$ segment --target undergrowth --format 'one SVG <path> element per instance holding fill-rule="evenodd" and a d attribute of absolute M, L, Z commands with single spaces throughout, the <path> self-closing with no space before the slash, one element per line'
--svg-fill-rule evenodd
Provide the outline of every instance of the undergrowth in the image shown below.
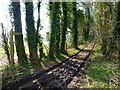
<path fill-rule="evenodd" d="M 94 54 L 90 57 L 91 62 L 92 61 L 89 65 L 90 65 L 89 68 L 90 69 L 86 72 L 85 73 L 86 81 L 89 81 L 85 84 L 85 88 L 117 88 L 119 87 L 120 89 L 119 85 L 119 81 L 118 79 L 119 75 L 119 71 L 118 67 L 119 65 L 117 57 L 114 57 L 114 55 L 111 55 L 109 59 L 104 58 L 103 55 L 102 55 L 100 50 L 101 46 L 99 45 L 98 44 L 94 50 Z"/>

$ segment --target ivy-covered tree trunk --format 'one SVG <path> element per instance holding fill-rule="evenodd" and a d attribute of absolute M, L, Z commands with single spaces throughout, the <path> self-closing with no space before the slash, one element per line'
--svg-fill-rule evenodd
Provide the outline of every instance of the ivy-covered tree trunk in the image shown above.
<path fill-rule="evenodd" d="M 86 3 L 84 3 L 85 13 L 85 20 L 86 26 L 84 30 L 84 40 L 87 41 L 89 37 L 90 27 L 91 16 L 90 13 L 90 3 L 88 2 Z"/>
<path fill-rule="evenodd" d="M 53 2 L 51 2 L 49 3 L 50 15 L 50 23 L 51 27 L 50 25 L 51 32 L 50 30 L 50 36 L 49 49 L 49 59 L 53 59 L 54 58 L 55 48 L 55 34 L 56 30 L 55 32 L 56 26 L 55 28 L 56 21 L 56 17 L 55 19 L 56 15 L 56 12 L 53 10 L 55 10 L 55 6 Z"/>
<path fill-rule="evenodd" d="M 101 29 L 104 30 L 100 32 L 102 32 L 101 38 L 102 36 L 102 45 L 101 50 L 103 55 L 107 54 L 106 53 L 107 47 L 107 36 L 105 35 L 109 34 L 107 32 L 107 26 L 106 28 L 107 24 L 105 19 L 103 19 Z M 106 15 L 107 16 L 106 14 L 108 13 L 102 13 L 105 12 L 106 6 L 104 6 L 105 4 L 105 2 L 101 4 L 101 8 L 102 6 L 101 11 L 102 15 L 101 18 L 106 18 L 107 19 Z M 103 31 L 104 31 L 104 32 L 103 33 Z"/>
<path fill-rule="evenodd" d="M 37 42 L 36 31 L 34 26 L 34 22 L 33 9 L 33 3 L 31 2 L 27 2 L 25 3 L 26 13 L 26 26 L 27 36 L 29 51 L 30 55 L 30 59 L 33 64 L 38 64 L 38 60 L 37 47 Z"/>
<path fill-rule="evenodd" d="M 67 4 L 68 3 L 64 2 L 62 3 L 63 17 L 62 23 L 63 21 L 62 25 L 61 38 L 61 47 L 60 50 L 61 48 L 61 53 L 65 53 L 65 45 L 66 39 L 67 25 Z"/>
<path fill-rule="evenodd" d="M 108 20 L 110 17 L 109 13 L 110 11 L 110 7 L 108 6 L 109 4 L 109 2 L 102 2 L 101 4 L 100 2 L 101 9 L 100 7 L 101 18 L 100 16 L 101 24 L 101 33 L 102 45 L 101 50 L 103 55 L 105 56 L 107 52 L 108 39 L 109 35 L 109 31 L 110 27 L 109 28 L 110 22 Z"/>
<path fill-rule="evenodd" d="M 49 51 L 49 58 L 52 59 L 54 58 L 54 54 L 57 55 L 59 54 L 59 50 L 60 38 L 60 2 L 53 2 L 55 3 L 50 2 L 49 6 L 50 4 L 50 14 L 51 28 L 50 40 Z"/>
<path fill-rule="evenodd" d="M 61 16 L 60 18 L 61 12 L 60 8 L 61 10 L 60 6 L 60 2 L 57 2 L 55 3 L 56 7 L 56 21 L 57 19 L 56 26 L 56 35 L 55 46 L 56 44 L 55 49 L 55 54 L 58 55 L 60 54 L 60 32 L 61 26 L 60 28 L 61 24 L 60 22 Z"/>
<path fill-rule="evenodd" d="M 38 14 L 37 27 L 37 32 L 36 30 L 37 34 L 36 32 L 37 36 L 36 34 L 37 40 L 37 46 L 39 51 L 39 55 L 41 57 L 39 57 L 41 61 L 42 59 L 45 54 L 43 52 L 43 44 L 41 40 L 39 39 L 41 39 L 40 36 L 39 31 L 41 26 L 40 21 L 40 10 L 41 4 L 40 0 L 37 1 L 39 1 L 38 4 Z"/>
<path fill-rule="evenodd" d="M 89 37 L 90 27 L 90 9 L 87 5 L 86 12 L 86 30 L 85 37 L 85 41 L 87 41 Z"/>
<path fill-rule="evenodd" d="M 19 35 L 15 35 L 15 40 L 16 50 L 18 58 L 18 62 L 20 63 L 21 62 L 27 62 L 27 57 L 25 53 L 24 45 L 23 40 L 22 28 L 21 19 L 21 15 L 20 6 L 20 2 L 13 2 L 11 3 L 13 12 L 14 23 L 15 31 L 17 33 L 22 33 Z"/>
<path fill-rule="evenodd" d="M 77 19 L 77 13 L 76 2 L 73 2 L 73 19 L 74 17 L 73 22 L 73 40 L 74 48 L 76 48 L 77 50 L 78 46 L 77 48 L 78 38 L 78 32 L 77 28 L 78 24 Z"/>

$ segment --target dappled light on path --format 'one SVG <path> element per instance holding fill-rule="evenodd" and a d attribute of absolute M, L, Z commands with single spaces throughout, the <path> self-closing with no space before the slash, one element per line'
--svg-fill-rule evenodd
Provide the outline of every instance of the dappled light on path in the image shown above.
<path fill-rule="evenodd" d="M 85 62 L 83 62 L 87 59 L 91 52 L 88 51 L 91 51 L 93 49 L 94 45 L 94 43 L 89 44 L 83 51 L 82 51 L 76 55 L 72 56 L 74 57 L 69 58 L 61 63 L 60 63 L 53 68 L 49 69 L 49 71 L 42 73 L 36 76 L 34 76 L 28 79 L 28 83 L 26 80 L 26 84 L 24 81 L 24 85 L 22 82 L 21 85 L 19 81 L 18 84 L 19 82 L 18 86 L 12 87 L 9 88 L 34 88 L 32 89 L 37 88 L 41 88 L 45 89 L 54 88 L 63 88 L 68 87 L 66 86 L 70 83 L 80 70 L 80 68 L 82 68 Z M 43 67 L 45 68 L 44 64 Z"/>

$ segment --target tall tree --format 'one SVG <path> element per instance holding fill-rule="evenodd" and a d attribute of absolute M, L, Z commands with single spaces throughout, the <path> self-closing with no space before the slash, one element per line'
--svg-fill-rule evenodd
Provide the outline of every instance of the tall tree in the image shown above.
<path fill-rule="evenodd" d="M 101 9 L 100 8 L 101 16 L 101 22 L 102 20 L 101 25 L 101 33 L 102 45 L 101 49 L 104 56 L 106 54 L 108 42 L 109 32 L 110 29 L 111 31 L 110 25 L 110 21 L 107 20 L 109 20 L 111 15 L 109 14 L 110 10 L 109 4 L 112 4 L 108 2 L 102 2 L 104 3 L 100 3 Z"/>
<path fill-rule="evenodd" d="M 54 3 L 53 2 L 49 2 L 49 6 L 50 14 L 50 23 L 51 27 L 50 25 L 51 32 L 50 30 L 50 36 L 49 49 L 49 59 L 53 59 L 54 58 L 54 54 L 55 40 L 55 35 L 54 22 L 55 21 L 54 14 L 55 16 L 54 7 Z"/>
<path fill-rule="evenodd" d="M 39 55 L 41 57 L 39 57 L 41 61 L 44 55 L 45 57 L 45 55 L 43 51 L 43 43 L 41 39 L 41 35 L 39 33 L 40 28 L 41 30 L 40 17 L 40 9 L 42 1 L 38 0 L 38 6 L 37 4 L 38 8 L 38 14 L 37 27 L 37 31 L 36 32 L 37 36 L 36 34 L 37 40 L 37 46 L 39 51 Z"/>
<path fill-rule="evenodd" d="M 67 3 L 65 2 L 62 3 L 63 16 L 63 20 L 62 23 L 63 21 L 62 25 L 61 38 L 61 47 L 60 50 L 61 48 L 61 53 L 65 53 L 65 45 L 66 39 L 67 25 Z"/>
<path fill-rule="evenodd" d="M 113 21 L 111 24 L 112 29 L 111 27 L 111 33 L 109 34 L 111 34 L 108 40 L 108 46 L 106 54 L 106 58 L 110 58 L 111 54 L 114 54 L 112 53 L 117 51 L 118 53 L 117 48 L 118 50 L 118 44 L 117 46 L 118 42 L 118 35 L 119 37 L 118 32 L 119 28 L 118 30 L 119 26 L 119 20 L 120 22 L 119 17 L 119 12 L 120 14 L 119 6 L 120 4 L 118 3 L 111 3 L 110 6 L 111 9 L 111 13 L 109 13 L 111 16 L 110 20 Z M 115 6 L 115 7 L 114 8 L 114 6 Z M 114 28 L 113 29 L 113 27 L 114 27 Z"/>
<path fill-rule="evenodd" d="M 50 14 L 51 28 L 50 40 L 49 49 L 49 57 L 50 59 L 54 58 L 54 54 L 58 53 L 57 54 L 59 53 L 59 49 L 60 35 L 60 25 L 59 27 L 60 23 L 60 19 L 59 14 L 60 10 L 60 6 L 59 2 L 53 2 L 55 3 L 51 2 L 49 3 L 50 7 Z"/>
<path fill-rule="evenodd" d="M 90 20 L 91 22 L 90 16 L 91 18 L 90 13 L 90 3 L 86 3 L 85 6 L 85 11 L 86 23 L 86 27 L 84 33 L 84 37 L 86 42 L 87 41 L 89 37 L 90 27 Z"/>
<path fill-rule="evenodd" d="M 77 11 L 76 2 L 73 2 L 73 19 L 74 17 L 73 22 L 73 40 L 74 48 L 76 48 L 77 50 L 78 46 L 77 48 L 78 38 L 78 33 L 77 26 L 78 28 L 77 15 Z"/>
<path fill-rule="evenodd" d="M 11 3 L 12 7 L 14 22 L 14 26 L 16 34 L 17 33 L 21 33 L 19 35 L 15 35 L 15 40 L 16 50 L 18 58 L 18 62 L 27 62 L 27 57 L 25 53 L 24 45 L 23 40 L 22 28 L 21 17 L 20 3 L 21 2 L 13 2 Z"/>
<path fill-rule="evenodd" d="M 26 29 L 27 33 L 28 45 L 29 49 L 30 57 L 31 62 L 35 64 L 38 63 L 38 59 L 37 48 L 37 41 L 36 32 L 34 24 L 34 20 L 33 9 L 33 2 L 27 2 L 25 3 L 26 13 Z"/>
<path fill-rule="evenodd" d="M 108 39 L 110 35 L 111 27 L 111 21 L 110 23 L 111 14 L 109 13 L 111 13 L 110 9 L 111 11 L 110 5 L 111 7 L 111 3 L 109 2 L 104 2 L 100 3 L 96 3 L 97 10 L 96 15 L 97 19 L 96 17 L 96 23 L 97 23 L 99 28 L 98 29 L 99 33 L 98 34 L 100 35 L 101 47 L 102 45 L 101 50 L 103 55 L 105 56 L 107 49 L 108 43 Z"/>
<path fill-rule="evenodd" d="M 57 22 L 56 23 L 56 34 L 55 38 L 56 36 L 55 45 L 56 45 L 55 48 L 56 46 L 55 50 L 55 54 L 58 55 L 60 54 L 60 34 L 61 24 L 60 19 L 61 21 L 61 16 L 60 18 L 61 13 L 60 2 L 56 2 L 55 5 L 56 3 L 56 15 L 57 13 L 56 18 Z"/>

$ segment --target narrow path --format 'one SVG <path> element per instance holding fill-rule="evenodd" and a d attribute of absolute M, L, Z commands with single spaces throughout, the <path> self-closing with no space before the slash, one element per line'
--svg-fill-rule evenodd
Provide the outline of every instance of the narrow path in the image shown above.
<path fill-rule="evenodd" d="M 73 79 L 77 74 L 84 64 L 87 59 L 90 55 L 90 54 L 94 47 L 94 43 L 90 43 L 86 48 L 79 53 L 72 57 L 71 57 L 68 59 L 48 70 L 47 70 L 42 73 L 38 74 L 34 76 L 31 76 L 26 79 L 22 79 L 21 81 L 18 81 L 14 83 L 8 85 L 3 88 L 7 88 L 16 89 L 16 90 L 22 88 L 28 88 L 32 89 L 36 88 L 39 89 L 43 89 L 45 90 L 51 88 L 63 88 L 67 87 L 67 86 Z"/>

